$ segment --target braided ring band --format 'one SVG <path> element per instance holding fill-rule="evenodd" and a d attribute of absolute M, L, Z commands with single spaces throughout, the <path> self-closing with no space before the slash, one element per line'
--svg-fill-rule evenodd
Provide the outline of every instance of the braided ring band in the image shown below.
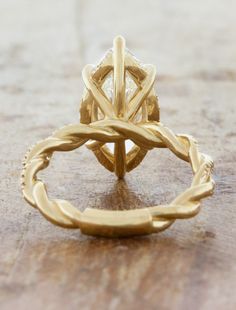
<path fill-rule="evenodd" d="M 114 41 L 114 47 L 106 55 L 98 66 L 87 65 L 84 69 L 82 75 L 86 88 L 83 95 L 80 110 L 80 124 L 70 125 L 58 130 L 48 138 L 37 144 L 28 152 L 25 158 L 22 179 L 22 188 L 24 197 L 31 205 L 39 210 L 48 220 L 57 225 L 69 228 L 80 228 L 81 232 L 91 235 L 109 236 L 110 237 L 147 234 L 164 230 L 172 224 L 175 220 L 193 217 L 199 212 L 201 199 L 213 193 L 214 183 L 211 177 L 213 163 L 210 157 L 199 152 L 195 140 L 187 135 L 176 135 L 159 121 L 159 107 L 158 100 L 153 87 L 156 73 L 155 67 L 151 65 L 142 65 L 125 47 L 125 40 L 121 37 L 116 37 Z M 114 211 L 88 208 L 81 212 L 71 205 L 68 201 L 48 198 L 46 187 L 43 182 L 37 179 L 37 173 L 49 165 L 51 157 L 55 151 L 70 151 L 84 145 L 94 153 L 100 163 L 108 170 L 115 173 L 118 178 L 123 178 L 126 172 L 129 172 L 138 166 L 151 148 L 168 148 L 179 158 L 190 163 L 194 174 L 191 186 L 168 205 L 162 205 L 141 209 L 122 211 Z M 131 140 L 134 144 L 130 151 L 126 152 L 125 140 Z M 107 143 L 114 143 L 114 154 L 109 150 Z"/>
<path fill-rule="evenodd" d="M 129 123 L 118 120 L 108 120 L 106 121 L 100 121 L 91 125 L 69 125 L 57 131 L 50 137 L 34 146 L 29 152 L 26 157 L 23 176 L 23 193 L 26 200 L 33 206 L 37 208 L 48 220 L 57 225 L 69 228 L 80 228 L 83 233 L 87 234 L 113 237 L 120 236 L 147 234 L 161 231 L 168 227 L 177 219 L 189 218 L 195 216 L 199 211 L 201 199 L 212 194 L 214 186 L 214 183 L 210 175 L 213 165 L 212 161 L 208 156 L 203 154 L 198 151 L 196 143 L 190 136 L 174 135 L 168 128 L 164 127 L 161 123 L 151 122 L 137 126 Z M 89 139 L 93 139 L 102 142 L 113 142 L 122 141 L 127 138 L 131 139 L 137 146 L 144 146 L 149 149 L 156 147 L 166 148 L 167 146 L 175 155 L 184 160 L 190 162 L 194 175 L 191 187 L 181 194 L 168 205 L 155 206 L 147 208 L 141 209 L 122 211 L 116 211 L 92 209 L 87 209 L 82 213 L 65 200 L 49 200 L 45 186 L 43 182 L 37 179 L 37 172 L 47 167 L 54 151 L 66 151 L 73 150 L 81 146 Z"/>

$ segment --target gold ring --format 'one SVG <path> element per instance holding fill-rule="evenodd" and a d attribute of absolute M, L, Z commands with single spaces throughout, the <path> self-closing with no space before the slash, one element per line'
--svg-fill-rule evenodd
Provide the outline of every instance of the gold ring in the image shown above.
<path fill-rule="evenodd" d="M 114 39 L 113 49 L 108 52 L 98 66 L 87 65 L 83 70 L 82 75 L 86 88 L 82 99 L 80 111 L 81 119 L 79 124 L 65 126 L 55 132 L 49 137 L 33 146 L 26 154 L 22 176 L 22 187 L 23 195 L 27 202 L 37 209 L 51 222 L 57 225 L 68 228 L 79 228 L 83 234 L 111 237 L 142 235 L 162 231 L 171 225 L 175 220 L 193 217 L 199 212 L 201 199 L 213 194 L 214 182 L 211 177 L 213 162 L 209 156 L 199 152 L 196 141 L 190 135 L 176 135 L 159 121 L 159 109 L 158 100 L 153 87 L 155 80 L 156 72 L 154 66 L 141 64 L 125 47 L 125 40 L 119 36 Z M 177 197 L 168 205 L 159 205 L 141 209 L 114 211 L 102 209 L 87 208 L 82 213 L 68 201 L 48 198 L 45 184 L 37 178 L 37 173 L 48 166 L 55 151 L 70 151 L 84 145 L 94 153 L 100 163 L 108 170 L 115 173 L 118 178 L 123 178 L 125 174 L 138 166 L 150 149 L 155 148 L 168 148 L 178 157 L 191 164 L 194 176 L 190 187 Z M 125 140 L 132 140 L 133 146 L 130 151 L 126 152 Z M 114 143 L 114 154 L 109 148 L 107 143 Z"/>

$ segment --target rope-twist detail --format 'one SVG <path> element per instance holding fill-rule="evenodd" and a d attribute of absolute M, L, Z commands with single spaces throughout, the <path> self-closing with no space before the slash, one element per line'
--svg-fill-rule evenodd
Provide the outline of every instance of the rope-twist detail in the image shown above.
<path fill-rule="evenodd" d="M 91 139 L 104 143 L 122 141 L 126 139 L 130 139 L 141 148 L 148 150 L 154 148 L 168 148 L 178 157 L 190 163 L 194 174 L 193 180 L 190 187 L 176 198 L 168 205 L 153 206 L 148 209 L 153 221 L 153 226 L 156 231 L 162 230 L 171 225 L 176 219 L 189 218 L 194 216 L 199 212 L 201 199 L 212 194 L 214 187 L 214 182 L 211 177 L 211 172 L 213 167 L 213 163 L 210 157 L 199 152 L 196 141 L 191 136 L 183 135 L 176 135 L 169 129 L 158 122 L 151 122 L 135 124 L 117 119 L 99 121 L 88 125 L 83 124 L 69 125 L 56 131 L 48 138 L 38 143 L 29 150 L 25 157 L 22 178 L 22 188 L 24 197 L 31 205 L 39 210 L 48 220 L 57 225 L 70 228 L 79 228 L 81 224 L 81 212 L 73 206 L 68 201 L 48 198 L 46 187 L 44 183 L 37 178 L 37 173 L 41 170 L 45 169 L 49 164 L 52 156 L 55 151 L 71 151 L 81 146 Z M 105 212 L 112 212 L 114 218 L 120 211 L 104 211 Z"/>

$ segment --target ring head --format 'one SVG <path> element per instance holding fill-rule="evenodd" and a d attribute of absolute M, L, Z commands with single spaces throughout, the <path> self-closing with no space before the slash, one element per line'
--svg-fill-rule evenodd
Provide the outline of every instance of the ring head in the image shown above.
<path fill-rule="evenodd" d="M 80 119 L 81 123 L 88 124 L 94 123 L 106 119 L 116 119 L 125 120 L 134 124 L 150 121 L 159 121 L 159 109 L 158 100 L 153 86 L 155 81 L 155 68 L 150 65 L 145 65 L 140 63 L 125 46 L 125 40 L 120 35 L 114 39 L 113 48 L 109 50 L 101 61 L 97 66 L 91 66 L 85 68 L 83 76 L 85 85 L 86 86 L 80 107 Z M 128 172 L 137 167 L 146 155 L 148 150 L 133 143 L 131 139 L 128 141 L 122 140 L 113 144 L 91 142 L 88 146 L 94 153 L 100 163 L 111 172 L 115 172 L 120 179 Z"/>

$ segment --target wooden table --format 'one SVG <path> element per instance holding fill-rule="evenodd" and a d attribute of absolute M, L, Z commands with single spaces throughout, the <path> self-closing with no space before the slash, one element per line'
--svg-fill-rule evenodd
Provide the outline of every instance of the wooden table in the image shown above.
<path fill-rule="evenodd" d="M 236 228 L 235 217 L 236 105 L 236 35 L 235 2 L 229 0 L 133 1 L 86 0 L 76 1 L 57 0 L 45 1 L 12 0 L 0 2 L 0 72 L 1 168 L 0 247 L 0 309 L 129 309 L 227 309 L 236 309 Z M 214 178 L 217 184 L 214 197 L 204 201 L 200 215 L 190 220 L 179 220 L 168 230 L 160 234 L 146 237 L 113 240 L 83 236 L 78 230 L 67 230 L 56 227 L 44 220 L 37 210 L 30 208 L 22 198 L 19 182 L 22 159 L 29 145 L 49 135 L 53 130 L 66 124 L 79 121 L 78 108 L 83 88 L 81 70 L 86 63 L 95 63 L 112 44 L 112 39 L 118 33 L 126 37 L 128 47 L 145 63 L 154 63 L 157 67 L 158 73 L 156 87 L 161 105 L 161 121 L 176 132 L 191 134 L 197 138 L 203 151 L 213 156 L 215 163 Z M 141 165 L 122 181 L 117 181 L 115 177 L 98 164 L 93 154 L 84 147 L 74 152 L 56 155 L 50 168 L 41 176 L 46 180 L 51 197 L 67 198 L 82 210 L 87 206 L 101 208 L 121 209 L 148 206 L 169 201 L 189 185 L 191 178 L 190 167 L 165 150 L 152 150 Z"/>

